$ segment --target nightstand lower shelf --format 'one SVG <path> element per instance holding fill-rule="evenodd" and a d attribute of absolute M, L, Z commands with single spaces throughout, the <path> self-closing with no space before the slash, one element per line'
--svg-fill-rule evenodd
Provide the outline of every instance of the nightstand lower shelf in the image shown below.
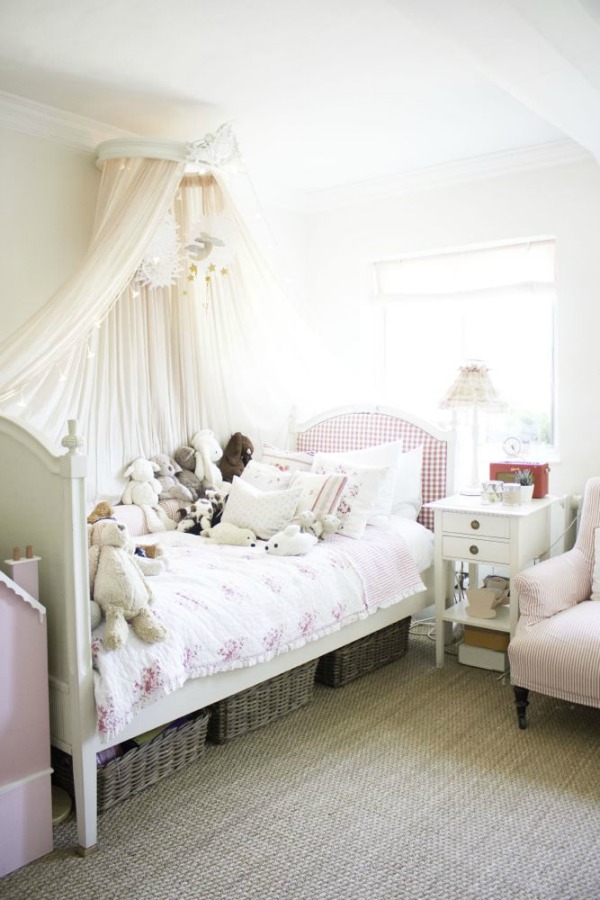
<path fill-rule="evenodd" d="M 496 608 L 496 616 L 493 618 L 485 618 L 473 617 L 466 612 L 466 606 L 468 605 L 466 601 L 462 601 L 452 605 L 444 610 L 441 617 L 443 622 L 449 622 L 481 628 L 506 632 L 510 632 L 510 622 L 509 609 L 508 605 L 501 605 Z"/>

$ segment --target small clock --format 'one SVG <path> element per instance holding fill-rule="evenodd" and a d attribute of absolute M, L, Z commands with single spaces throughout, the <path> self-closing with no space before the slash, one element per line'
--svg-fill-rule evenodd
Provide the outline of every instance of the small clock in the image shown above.
<path fill-rule="evenodd" d="M 508 457 L 517 457 L 521 454 L 522 445 L 521 440 L 515 436 L 508 436 L 503 443 L 503 449 Z"/>

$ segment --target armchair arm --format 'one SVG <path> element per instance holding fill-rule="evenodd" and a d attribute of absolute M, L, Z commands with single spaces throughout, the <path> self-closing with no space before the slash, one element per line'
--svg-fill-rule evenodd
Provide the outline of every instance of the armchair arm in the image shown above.
<path fill-rule="evenodd" d="M 513 578 L 512 586 L 517 591 L 520 615 L 525 618 L 528 624 L 532 624 L 579 603 L 590 597 L 592 582 L 589 563 L 583 553 L 577 547 L 572 550 L 544 561 L 536 566 L 522 571 Z"/>

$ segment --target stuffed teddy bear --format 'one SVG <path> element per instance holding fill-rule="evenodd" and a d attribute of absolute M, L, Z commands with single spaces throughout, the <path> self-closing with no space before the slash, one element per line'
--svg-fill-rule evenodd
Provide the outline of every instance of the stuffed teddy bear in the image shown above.
<path fill-rule="evenodd" d="M 240 432 L 236 432 L 230 438 L 223 451 L 223 455 L 217 464 L 221 472 L 224 481 L 228 482 L 232 482 L 235 475 L 240 476 L 253 455 L 254 449 L 253 445 L 249 438 Z"/>
<path fill-rule="evenodd" d="M 255 547 L 257 539 L 256 535 L 249 529 L 239 527 L 231 523 L 221 523 L 206 530 L 202 536 L 213 543 Z"/>
<path fill-rule="evenodd" d="M 195 433 L 191 440 L 191 445 L 194 449 L 196 458 L 195 473 L 204 486 L 221 487 L 223 483 L 223 477 L 216 463 L 221 459 L 223 452 L 213 432 L 208 429 L 202 429 Z"/>
<path fill-rule="evenodd" d="M 325 514 L 319 517 L 311 510 L 307 509 L 298 514 L 294 523 L 299 525 L 302 532 L 313 534 L 317 539 L 323 539 L 329 534 L 335 533 L 339 530 L 340 520 L 336 515 L 330 514 Z"/>
<path fill-rule="evenodd" d="M 194 499 L 190 490 L 176 478 L 176 475 L 182 471 L 181 467 L 174 459 L 163 453 L 159 453 L 151 457 L 150 461 L 158 467 L 156 471 L 156 478 L 161 486 L 161 499 L 173 499 L 185 503 L 192 502 Z"/>
<path fill-rule="evenodd" d="M 158 574 L 164 570 L 165 562 L 162 558 L 165 552 L 160 544 L 151 544 L 137 545 L 131 539 L 128 548 L 130 552 L 135 553 L 138 558 L 137 562 L 145 575 L 153 575 Z M 94 508 L 87 518 L 87 522 L 90 526 L 103 519 L 110 518 L 114 518 L 114 509 L 110 503 L 106 501 L 101 501 Z"/>
<path fill-rule="evenodd" d="M 195 450 L 191 447 L 187 446 L 183 446 L 175 451 L 174 458 L 176 463 L 181 467 L 181 471 L 176 472 L 176 479 L 190 492 L 192 501 L 196 501 L 199 497 L 202 489 L 202 483 L 195 473 L 196 461 Z"/>
<path fill-rule="evenodd" d="M 143 508 L 145 514 L 147 527 L 149 532 L 154 532 L 175 529 L 175 523 L 158 504 L 162 488 L 160 482 L 154 477 L 158 469 L 157 464 L 140 456 L 128 466 L 123 475 L 131 479 L 126 486 L 121 499 L 121 503 L 137 505 Z"/>
<path fill-rule="evenodd" d="M 298 524 L 290 524 L 267 541 L 265 545 L 265 550 L 272 555 L 280 556 L 295 555 L 301 555 L 306 553 L 314 546 L 318 543 L 318 538 L 313 534 L 306 532 L 302 532 Z"/>
<path fill-rule="evenodd" d="M 91 599 L 98 604 L 106 621 L 103 643 L 107 650 L 119 649 L 127 641 L 129 633 L 128 622 L 141 640 L 150 643 L 163 640 L 166 636 L 166 630 L 148 608 L 153 598 L 152 591 L 133 554 L 129 551 L 130 538 L 125 526 L 112 519 L 102 519 L 90 527 L 89 563 Z"/>

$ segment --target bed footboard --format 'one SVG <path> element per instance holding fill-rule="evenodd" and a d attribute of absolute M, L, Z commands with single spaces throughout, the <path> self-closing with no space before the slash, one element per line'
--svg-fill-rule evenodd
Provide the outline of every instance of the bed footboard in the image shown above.
<path fill-rule="evenodd" d="M 76 436 L 74 420 L 69 423 L 69 434 L 62 440 L 66 451 L 52 445 L 39 433 L 10 417 L 0 415 L 0 551 L 3 559 L 10 557 L 12 547 L 31 545 L 40 557 L 40 600 L 46 608 L 48 617 L 48 659 L 51 699 L 51 728 L 53 739 L 72 753 L 76 775 L 79 839 L 82 847 L 89 848 L 96 843 L 95 780 L 95 753 L 91 748 L 96 729 L 91 663 L 87 543 L 84 490 L 87 460 L 80 452 L 82 440 Z M 93 764 L 93 788 L 90 776 Z M 88 782 L 88 788 L 83 789 L 84 780 Z"/>

